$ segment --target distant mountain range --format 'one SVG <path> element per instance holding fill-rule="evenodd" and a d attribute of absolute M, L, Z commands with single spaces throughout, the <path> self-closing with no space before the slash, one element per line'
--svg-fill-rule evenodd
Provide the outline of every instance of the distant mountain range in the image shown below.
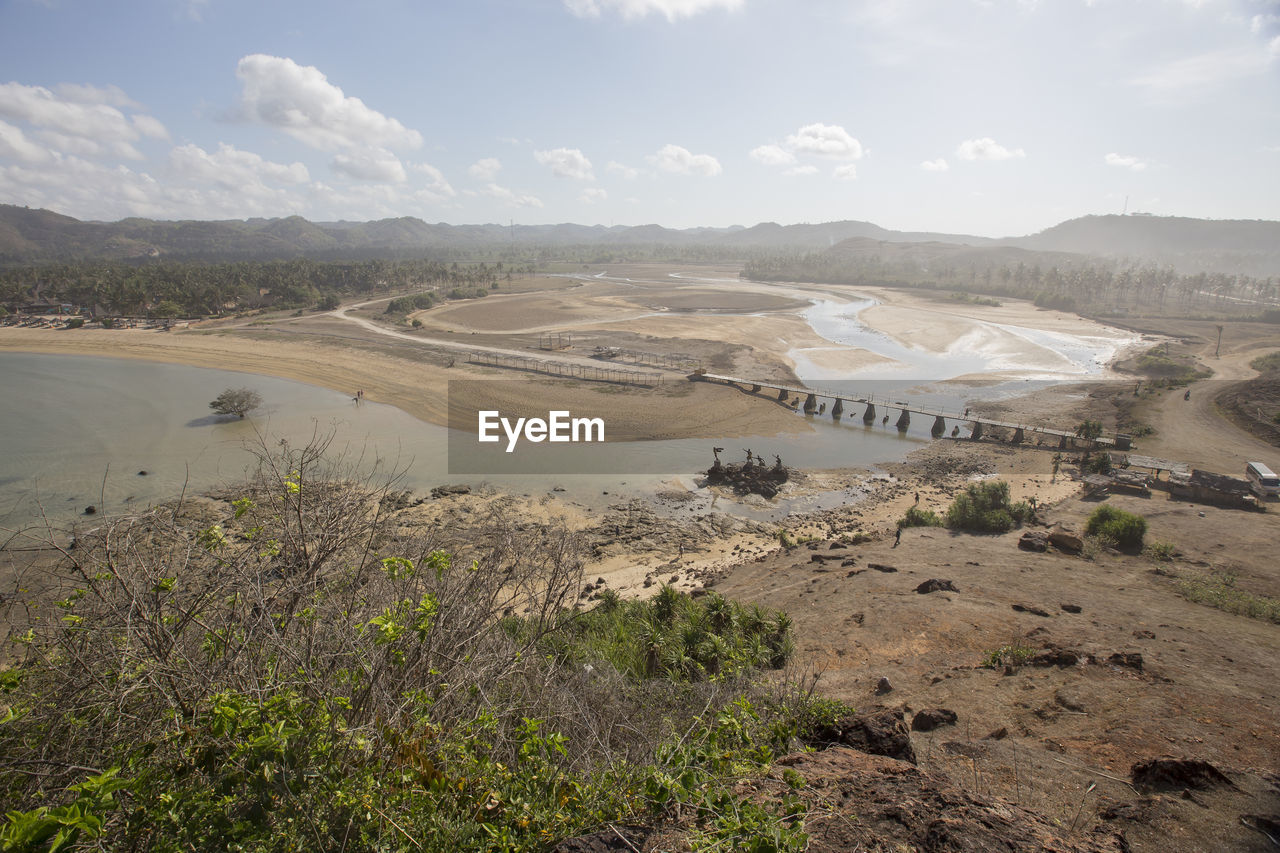
<path fill-rule="evenodd" d="M 941 233 L 892 231 L 868 222 L 852 221 L 788 225 L 763 223 L 750 227 L 671 229 L 656 225 L 604 227 L 567 224 L 529 226 L 431 224 L 410 216 L 366 222 L 312 222 L 301 217 L 212 221 L 162 221 L 134 218 L 109 223 L 84 221 L 45 210 L 0 204 L 0 263 L 12 265 L 46 261 L 165 258 L 175 260 L 228 260 L 309 257 L 324 258 L 445 253 L 467 254 L 562 247 L 705 247 L 726 254 L 823 250 L 845 241 L 949 245 L 982 248 L 1008 247 L 1036 252 L 1068 253 L 1136 260 L 1174 266 L 1183 272 L 1215 271 L 1263 276 L 1280 274 L 1280 221 L 1213 220 L 1135 215 L 1088 216 L 1070 220 L 1033 235 L 1000 239 Z"/>

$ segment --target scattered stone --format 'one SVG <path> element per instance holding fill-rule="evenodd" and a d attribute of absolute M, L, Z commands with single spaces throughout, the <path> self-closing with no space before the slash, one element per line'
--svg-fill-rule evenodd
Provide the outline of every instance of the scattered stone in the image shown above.
<path fill-rule="evenodd" d="M 832 541 L 829 546 L 829 550 L 847 550 L 848 546 L 844 544 L 837 541 Z"/>
<path fill-rule="evenodd" d="M 844 556 L 839 554 L 834 554 L 812 553 L 810 559 L 811 562 L 821 564 L 830 561 L 845 560 Z"/>
<path fill-rule="evenodd" d="M 1008 728 L 1003 726 L 986 735 L 986 739 L 993 740 L 1002 740 L 1008 736 Z"/>
<path fill-rule="evenodd" d="M 1155 639 L 1155 634 L 1148 630 L 1139 629 L 1133 632 L 1133 637 L 1140 639 Z"/>
<path fill-rule="evenodd" d="M 1143 672 L 1143 658 L 1141 654 L 1136 652 L 1124 653 L 1117 652 L 1112 654 L 1108 659 L 1108 662 L 1114 665 L 1133 669 L 1139 672 Z"/>
<path fill-rule="evenodd" d="M 754 458 L 749 450 L 744 464 L 732 463 L 726 465 L 721 462 L 717 452 L 713 465 L 705 472 L 707 485 L 726 485 L 731 487 L 735 493 L 740 495 L 755 494 L 767 499 L 773 499 L 790 477 L 791 472 L 776 455 L 774 466 L 766 466 L 763 459 L 757 455 Z"/>
<path fill-rule="evenodd" d="M 144 469 L 143 470 L 139 470 L 137 474 L 139 476 L 148 476 L 148 471 Z"/>
<path fill-rule="evenodd" d="M 849 558 L 841 561 L 841 567 L 850 567 L 856 565 L 856 560 L 853 558 Z"/>
<path fill-rule="evenodd" d="M 1046 648 L 1035 655 L 1028 662 L 1033 666 L 1043 667 L 1054 666 L 1067 667 L 1076 665 L 1083 660 L 1088 660 L 1088 656 L 1073 650 L 1054 648 Z"/>
<path fill-rule="evenodd" d="M 926 594 L 938 591 L 947 591 L 958 592 L 959 590 L 951 580 L 941 579 L 929 579 L 917 586 L 916 592 L 920 594 Z"/>
<path fill-rule="evenodd" d="M 893 686 L 887 677 L 881 677 L 879 680 L 875 691 L 877 695 L 884 695 L 894 690 Z"/>
<path fill-rule="evenodd" d="M 1014 611 L 1027 613 L 1043 617 L 1048 617 L 1051 615 L 1048 612 L 1040 608 L 1032 606 L 1019 604 L 1014 604 L 1011 606 Z"/>
<path fill-rule="evenodd" d="M 1135 786 L 1148 790 L 1204 789 L 1220 785 L 1236 787 L 1223 773 L 1207 761 L 1195 759 L 1156 758 L 1137 762 L 1131 767 L 1131 778 Z"/>
<path fill-rule="evenodd" d="M 885 573 L 894 573 L 899 570 L 895 567 L 878 563 L 868 563 L 868 568 Z"/>
<path fill-rule="evenodd" d="M 860 625 L 864 623 L 864 619 L 865 617 L 863 612 L 857 612 L 852 614 L 850 618 L 853 622 Z"/>
<path fill-rule="evenodd" d="M 911 730 L 924 732 L 931 731 L 945 725 L 954 725 L 957 720 L 957 713 L 948 709 L 936 708 L 922 710 L 914 715 L 911 725 Z"/>
<path fill-rule="evenodd" d="M 1022 550 L 1034 552 L 1046 552 L 1049 540 L 1047 534 L 1041 531 L 1028 531 L 1023 533 L 1018 542 L 1018 548 Z"/>
<path fill-rule="evenodd" d="M 651 577 L 646 577 L 641 585 L 645 588 L 649 588 L 653 585 L 654 581 Z"/>
<path fill-rule="evenodd" d="M 1065 612 L 1074 614 L 1078 614 L 1082 612 L 1082 608 L 1081 605 L 1064 603 L 1060 604 L 1060 608 Z"/>
<path fill-rule="evenodd" d="M 471 494 L 472 490 L 471 485 L 461 484 L 454 484 L 452 485 L 443 485 L 432 488 L 430 495 L 434 499 L 438 499 L 449 496 L 462 495 L 466 495 Z"/>
<path fill-rule="evenodd" d="M 89 515 L 96 514 L 97 510 L 96 506 L 90 505 L 84 508 L 84 514 Z"/>

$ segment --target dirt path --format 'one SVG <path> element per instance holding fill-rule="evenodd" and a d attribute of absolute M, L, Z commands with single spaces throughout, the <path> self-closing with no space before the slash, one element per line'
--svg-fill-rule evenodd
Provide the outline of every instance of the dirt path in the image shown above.
<path fill-rule="evenodd" d="M 1280 459 L 1280 450 L 1235 425 L 1222 416 L 1215 403 L 1216 398 L 1232 385 L 1258 376 L 1248 363 L 1257 355 L 1256 350 L 1228 353 L 1217 359 L 1212 357 L 1213 345 L 1208 345 L 1202 359 L 1216 372 L 1213 378 L 1193 383 L 1189 386 L 1190 400 L 1184 399 L 1184 389 L 1172 389 L 1145 405 L 1145 417 L 1157 432 L 1140 440 L 1141 453 L 1187 462 L 1194 466 L 1239 477 L 1248 461 Z"/>

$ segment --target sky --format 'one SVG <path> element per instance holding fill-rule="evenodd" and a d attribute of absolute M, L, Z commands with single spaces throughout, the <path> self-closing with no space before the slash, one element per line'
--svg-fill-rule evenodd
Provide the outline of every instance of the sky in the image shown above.
<path fill-rule="evenodd" d="M 707 226 L 864 220 L 889 228 L 1000 237 L 1030 234 L 1076 216 L 1124 212 L 1226 219 L 1280 219 L 1280 0 L 361 0 L 128 0 L 0 0 L 0 202 L 46 208 L 83 219 L 237 219 L 297 215 L 320 221 L 416 216 L 429 222 Z"/>

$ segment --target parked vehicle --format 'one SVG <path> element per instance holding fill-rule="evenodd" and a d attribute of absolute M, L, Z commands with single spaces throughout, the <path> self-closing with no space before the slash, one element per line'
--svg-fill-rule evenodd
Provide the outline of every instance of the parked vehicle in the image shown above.
<path fill-rule="evenodd" d="M 1246 467 L 1246 477 L 1250 482 L 1255 493 L 1262 497 L 1280 497 L 1280 477 L 1262 462 L 1249 462 Z"/>

